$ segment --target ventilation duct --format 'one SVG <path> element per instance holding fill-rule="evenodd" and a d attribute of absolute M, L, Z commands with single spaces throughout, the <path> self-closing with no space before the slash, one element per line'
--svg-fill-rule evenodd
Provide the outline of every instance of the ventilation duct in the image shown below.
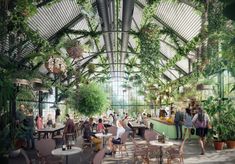
<path fill-rule="evenodd" d="M 133 15 L 134 7 L 134 0 L 125 0 L 123 1 L 123 5 L 122 22 L 122 37 L 121 54 L 121 66 L 120 71 L 123 71 L 124 65 L 126 54 L 127 49 L 128 45 L 129 35 L 128 33 L 131 28 L 131 24 Z"/>
<path fill-rule="evenodd" d="M 112 73 L 114 70 L 114 62 L 112 50 L 112 43 L 111 39 L 110 26 L 108 12 L 108 4 L 107 0 L 96 0 L 97 7 L 100 18 L 101 25 L 103 33 L 103 35 L 105 46 L 107 53 L 108 58 L 110 65 L 110 69 Z"/>

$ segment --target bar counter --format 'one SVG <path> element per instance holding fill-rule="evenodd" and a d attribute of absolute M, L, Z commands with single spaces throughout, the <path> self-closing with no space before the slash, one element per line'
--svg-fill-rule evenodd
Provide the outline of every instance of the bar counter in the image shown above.
<path fill-rule="evenodd" d="M 166 136 L 170 138 L 171 139 L 175 139 L 176 137 L 176 131 L 175 124 L 170 122 L 165 121 L 167 120 L 162 120 L 159 118 L 153 117 L 150 119 L 150 123 L 154 124 L 153 125 L 153 129 L 158 132 L 162 134 L 164 132 Z M 194 134 L 195 135 L 191 135 L 191 138 L 196 138 L 198 137 Z M 182 131 L 184 134 L 184 126 L 182 126 Z"/>

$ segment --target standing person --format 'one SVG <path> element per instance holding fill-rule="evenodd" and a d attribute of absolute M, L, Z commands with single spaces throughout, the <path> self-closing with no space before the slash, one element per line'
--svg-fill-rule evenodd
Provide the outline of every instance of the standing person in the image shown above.
<path fill-rule="evenodd" d="M 55 122 L 59 122 L 60 110 L 58 107 L 55 112 Z"/>
<path fill-rule="evenodd" d="M 111 125 L 112 126 L 114 122 L 113 114 L 111 114 L 113 113 L 109 114 L 109 125 Z"/>
<path fill-rule="evenodd" d="M 25 112 L 25 108 L 24 104 L 20 104 L 19 108 L 20 109 L 16 110 L 16 116 L 15 120 L 16 122 L 16 126 L 18 126 L 23 123 L 23 119 L 24 121 L 26 117 Z"/>
<path fill-rule="evenodd" d="M 64 134 L 66 137 L 66 134 L 73 133 L 75 132 L 75 125 L 73 121 L 70 117 L 69 114 L 64 115 L 66 116 L 66 121 L 64 130 Z"/>
<path fill-rule="evenodd" d="M 176 129 L 176 140 L 181 139 L 182 141 L 182 128 L 183 118 L 182 114 L 178 108 L 177 111 L 176 110 L 174 121 Z"/>
<path fill-rule="evenodd" d="M 37 129 L 42 129 L 43 127 L 43 122 L 42 115 L 40 114 L 37 116 L 36 117 L 35 122 L 36 120 L 36 125 Z"/>
<path fill-rule="evenodd" d="M 65 115 L 66 119 L 65 128 L 64 127 L 63 137 L 65 141 L 66 143 L 67 141 L 67 144 L 74 139 L 75 127 L 75 125 L 73 121 L 70 117 L 69 114 L 67 114 Z"/>
<path fill-rule="evenodd" d="M 96 132 L 98 133 L 102 133 L 105 132 L 105 128 L 102 122 L 102 121 L 101 117 L 98 121 Z"/>
<path fill-rule="evenodd" d="M 33 109 L 29 108 L 31 109 L 28 109 L 28 114 L 27 114 L 25 123 L 26 129 L 26 133 L 27 147 L 28 149 L 33 149 L 35 148 L 35 144 L 33 135 L 34 131 L 34 122 Z M 30 147 L 31 144 L 31 148 Z"/>
<path fill-rule="evenodd" d="M 186 111 L 184 115 L 184 126 L 185 124 L 184 133 L 184 140 L 188 139 L 186 137 L 187 133 L 188 135 L 189 141 L 191 138 L 191 129 L 193 125 L 192 123 L 192 119 L 191 112 L 189 108 L 186 108 Z"/>
<path fill-rule="evenodd" d="M 201 149 L 201 155 L 204 155 L 205 153 L 205 138 L 207 134 L 208 130 L 209 118 L 208 114 L 201 108 L 203 107 L 198 107 L 198 111 L 193 118 L 192 123 L 193 121 L 193 124 L 196 128 L 196 135 L 199 136 L 199 142 Z"/>

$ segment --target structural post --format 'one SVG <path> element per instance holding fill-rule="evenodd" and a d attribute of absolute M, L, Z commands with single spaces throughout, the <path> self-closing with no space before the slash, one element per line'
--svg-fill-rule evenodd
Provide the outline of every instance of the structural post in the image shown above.
<path fill-rule="evenodd" d="M 42 91 L 39 91 L 39 94 L 38 103 L 39 115 L 43 116 L 41 115 L 43 114 L 42 107 L 42 102 L 43 98 L 42 95 Z"/>

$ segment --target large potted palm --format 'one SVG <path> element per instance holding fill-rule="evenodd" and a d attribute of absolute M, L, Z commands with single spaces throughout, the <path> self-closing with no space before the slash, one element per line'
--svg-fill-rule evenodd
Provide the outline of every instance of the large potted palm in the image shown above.
<path fill-rule="evenodd" d="M 219 101 L 213 97 L 208 97 L 208 99 L 204 101 L 203 105 L 210 118 L 210 123 L 212 126 L 212 130 L 209 132 L 211 132 L 209 136 L 211 137 L 214 143 L 214 146 L 216 150 L 222 150 L 224 146 L 224 142 L 225 138 L 224 137 L 223 132 L 225 128 L 224 124 L 221 123 L 221 117 L 224 117 L 220 115 L 222 114 L 224 108 L 223 107 L 221 103 L 219 103 Z"/>
<path fill-rule="evenodd" d="M 234 123 L 235 117 L 235 108 L 233 102 L 231 100 L 227 100 L 223 102 L 223 107 L 222 111 L 220 115 L 220 125 L 221 123 L 224 127 L 223 132 L 223 137 L 225 140 L 228 149 L 229 148 L 235 148 L 235 121 Z"/>

